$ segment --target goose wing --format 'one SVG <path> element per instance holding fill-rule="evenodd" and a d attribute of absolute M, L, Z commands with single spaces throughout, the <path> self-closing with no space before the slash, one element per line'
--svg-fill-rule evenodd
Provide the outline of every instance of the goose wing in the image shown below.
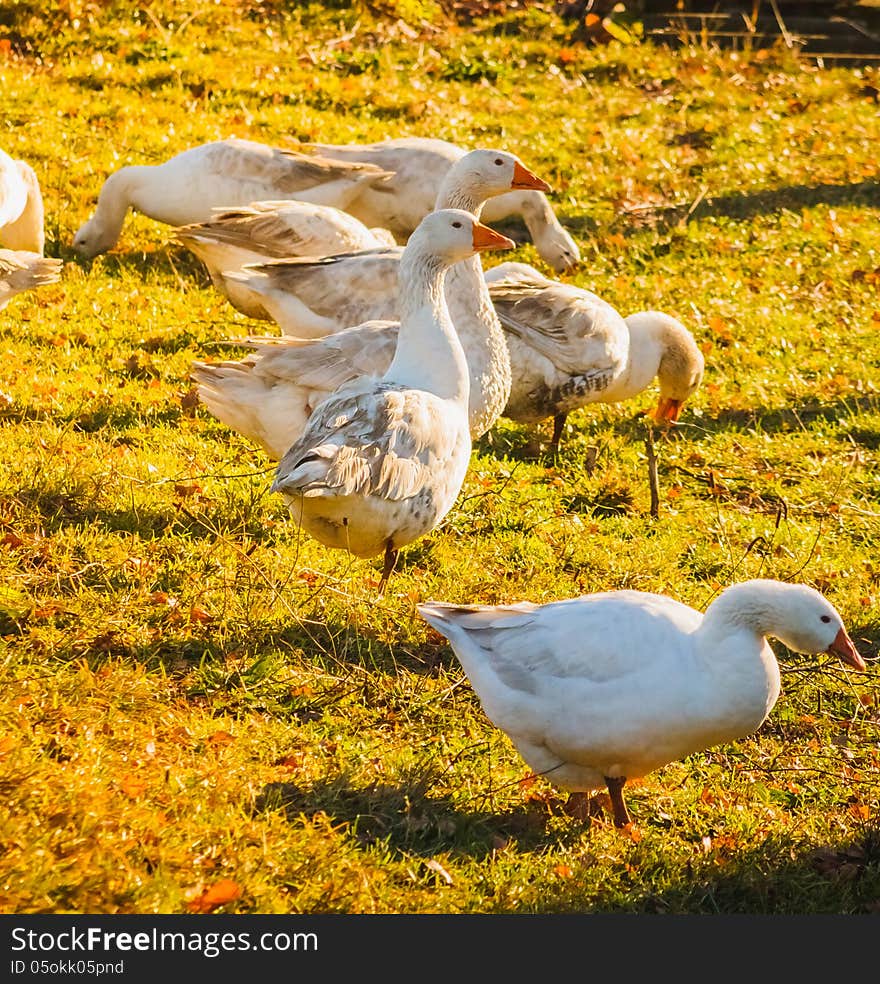
<path fill-rule="evenodd" d="M 621 347 L 628 336 L 624 320 L 612 307 L 590 292 L 561 283 L 543 287 L 526 280 L 499 280 L 488 284 L 491 299 L 506 332 L 547 359 L 561 372 L 567 374 L 583 374 L 586 369 L 606 374 L 618 367 L 621 356 Z"/>
<path fill-rule="evenodd" d="M 316 408 L 302 437 L 292 445 L 279 463 L 272 489 L 287 495 L 376 496 L 389 500 L 408 499 L 433 482 L 439 469 L 459 452 L 459 429 L 448 426 L 447 403 L 423 391 L 399 388 L 390 383 L 377 386 L 373 381 L 367 388 L 357 384 L 348 392 L 338 391 Z"/>
<path fill-rule="evenodd" d="M 399 317 L 398 273 L 403 247 L 384 247 L 319 258 L 295 258 L 248 265 L 243 269 L 248 285 L 258 291 L 271 290 L 292 294 L 317 315 L 343 320 L 342 328 L 368 320 L 384 320 Z"/>

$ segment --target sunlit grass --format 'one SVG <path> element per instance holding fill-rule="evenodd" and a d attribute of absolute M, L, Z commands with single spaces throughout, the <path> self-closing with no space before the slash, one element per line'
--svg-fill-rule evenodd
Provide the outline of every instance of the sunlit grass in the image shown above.
<path fill-rule="evenodd" d="M 546 782 L 521 783 L 529 772 L 506 738 L 489 724 L 449 649 L 414 613 L 418 600 L 539 601 L 622 587 L 664 592 L 702 609 L 722 586 L 757 574 L 814 584 L 837 605 L 863 654 L 874 657 L 880 637 L 880 307 L 876 77 L 852 68 L 819 70 L 780 51 L 747 56 L 697 49 L 594 47 L 572 40 L 570 27 L 540 6 L 468 29 L 445 21 L 437 3 L 387 3 L 403 20 L 356 5 L 266 3 L 38 4 L 13 1 L 0 22 L 0 147 L 34 164 L 46 195 L 48 252 L 68 260 L 61 282 L 15 299 L 0 319 L 0 634 L 0 673 L 0 895 L 5 911 L 183 912 L 223 879 L 236 883 L 224 912 L 409 911 L 867 912 L 880 887 L 880 697 L 875 666 L 865 676 L 784 652 L 783 697 L 758 735 L 668 766 L 629 792 L 635 832 L 571 818 Z M 159 162 L 190 145 L 234 134 L 264 141 L 367 141 L 411 133 L 512 149 L 553 184 L 555 209 L 580 242 L 585 262 L 568 280 L 603 295 L 624 313 L 656 306 L 688 324 L 707 356 L 706 380 L 672 436 L 659 442 L 661 511 L 650 519 L 643 417 L 655 394 L 573 415 L 557 462 L 542 453 L 550 431 L 502 422 L 478 444 L 460 501 L 441 529 L 406 550 L 385 599 L 375 602 L 378 565 L 326 550 L 296 532 L 279 497 L 269 495 L 272 462 L 197 406 L 187 375 L 192 360 L 218 356 L 218 340 L 267 327 L 250 322 L 217 295 L 201 265 L 151 219 L 130 215 L 115 251 L 85 264 L 69 248 L 106 175 L 124 164 Z M 503 257 L 544 265 L 531 244 Z"/>

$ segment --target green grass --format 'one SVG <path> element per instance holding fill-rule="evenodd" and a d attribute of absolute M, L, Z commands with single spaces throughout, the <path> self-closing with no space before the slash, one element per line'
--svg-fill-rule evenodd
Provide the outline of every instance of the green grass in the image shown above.
<path fill-rule="evenodd" d="M 759 575 L 812 583 L 836 603 L 861 651 L 873 659 L 880 639 L 880 239 L 875 75 L 852 68 L 818 69 L 787 54 L 583 45 L 545 4 L 468 28 L 446 20 L 439 4 L 156 3 L 152 5 L 11 2 L 0 15 L 0 146 L 36 167 L 46 196 L 48 252 L 68 260 L 61 283 L 15 299 L 0 319 L 0 668 L 0 905 L 9 912 L 173 912 L 212 905 L 229 912 L 651 912 L 855 913 L 876 911 L 880 882 L 880 694 L 875 661 L 863 676 L 777 648 L 785 693 L 758 734 L 669 765 L 629 791 L 634 832 L 569 817 L 550 784 L 520 782 L 529 772 L 507 739 L 488 722 L 448 646 L 415 615 L 417 600 L 540 601 L 623 587 L 665 592 L 700 609 L 726 584 Z M 131 215 L 116 250 L 87 264 L 69 249 L 107 174 L 124 164 L 159 162 L 194 144 L 234 134 L 280 144 L 291 138 L 345 143 L 414 133 L 510 149 L 553 184 L 555 208 L 581 244 L 585 262 L 568 280 L 596 291 L 625 313 L 653 306 L 681 317 L 707 353 L 706 378 L 673 435 L 659 444 L 660 518 L 650 519 L 643 420 L 656 395 L 573 414 L 558 462 L 542 454 L 550 430 L 502 422 L 477 446 L 460 500 L 443 527 L 405 551 L 385 599 L 374 600 L 380 565 L 332 552 L 299 535 L 270 485 L 272 462 L 194 403 L 187 370 L 194 359 L 218 356 L 218 340 L 258 329 L 214 292 L 204 269 L 154 221 Z M 204 891 L 229 879 L 227 902 L 204 903 Z M 500 258 L 543 264 L 530 243 Z"/>

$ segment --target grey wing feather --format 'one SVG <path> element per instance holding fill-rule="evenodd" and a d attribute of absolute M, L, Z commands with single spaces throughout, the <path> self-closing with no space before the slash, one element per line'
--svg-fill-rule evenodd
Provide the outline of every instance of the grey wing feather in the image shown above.
<path fill-rule="evenodd" d="M 255 354 L 244 359 L 261 376 L 287 381 L 301 386 L 330 392 L 353 379 L 364 376 L 382 376 L 391 363 L 396 346 L 399 322 L 391 321 L 372 321 L 317 339 L 301 339 L 288 336 L 276 337 L 250 337 L 235 341 L 235 344 L 253 349 Z"/>
<path fill-rule="evenodd" d="M 561 284 L 555 285 L 550 289 L 520 281 L 513 282 L 501 281 L 488 284 L 490 296 L 503 327 L 507 332 L 533 348 L 565 373 L 583 373 L 585 369 L 607 372 L 612 366 L 607 353 L 609 334 L 625 328 L 619 315 L 605 302 L 592 293 Z"/>
<path fill-rule="evenodd" d="M 402 247 L 383 247 L 319 258 L 289 259 L 246 265 L 243 269 L 246 274 L 251 272 L 265 276 L 269 287 L 295 296 L 317 314 L 337 319 L 342 311 L 350 324 L 370 319 L 387 319 L 399 317 L 399 283 L 398 274 Z M 255 287 L 259 289 L 257 276 Z"/>
<path fill-rule="evenodd" d="M 301 438 L 295 442 L 280 461 L 272 490 L 286 493 L 350 495 L 355 494 L 376 495 L 393 501 L 413 497 L 432 477 L 434 460 L 452 456 L 456 436 L 448 433 L 442 418 L 442 400 L 425 399 L 426 393 L 402 390 L 391 384 L 377 386 L 373 384 L 361 392 L 337 391 L 315 409 Z M 430 443 L 432 454 L 425 453 Z"/>

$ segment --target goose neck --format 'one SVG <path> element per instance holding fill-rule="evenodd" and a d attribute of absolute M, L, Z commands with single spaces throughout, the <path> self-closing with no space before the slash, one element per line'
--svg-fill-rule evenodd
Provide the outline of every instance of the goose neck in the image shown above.
<path fill-rule="evenodd" d="M 429 391 L 442 398 L 452 400 L 466 407 L 469 395 L 469 375 L 464 353 L 450 317 L 444 294 L 444 283 L 448 266 L 437 257 L 425 251 L 407 248 L 402 258 L 399 272 L 401 285 L 401 317 L 396 352 L 385 378 L 399 384 Z"/>
<path fill-rule="evenodd" d="M 459 209 L 469 212 L 479 219 L 485 200 L 481 197 L 457 174 L 454 167 L 448 174 L 440 188 L 435 203 L 435 210 L 446 209 Z"/>
<path fill-rule="evenodd" d="M 629 399 L 643 392 L 652 382 L 658 373 L 663 354 L 663 343 L 661 338 L 651 326 L 633 325 L 627 319 L 628 339 L 626 364 L 623 371 L 613 385 L 608 390 L 605 397 L 608 402 L 616 402 Z"/>

